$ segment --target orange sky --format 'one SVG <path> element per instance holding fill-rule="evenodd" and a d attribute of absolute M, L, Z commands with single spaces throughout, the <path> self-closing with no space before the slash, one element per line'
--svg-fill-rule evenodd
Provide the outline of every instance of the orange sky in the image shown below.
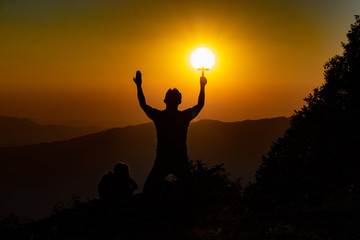
<path fill-rule="evenodd" d="M 208 81 L 205 107 L 197 119 L 215 119 L 225 121 L 235 121 L 282 116 L 289 116 L 303 105 L 303 100 L 313 88 L 323 83 L 323 65 L 330 57 L 341 52 L 341 41 L 346 41 L 345 35 L 354 19 L 353 14 L 360 14 L 360 1 L 356 0 L 256 1 L 192 1 L 188 0 L 162 1 L 128 0 L 0 0 L 0 115 L 24 117 L 50 123 L 73 124 L 93 124 L 107 127 L 141 123 L 149 121 L 138 105 L 132 77 L 139 68 L 143 74 L 143 87 L 148 104 L 160 109 L 164 108 L 163 99 L 167 89 L 176 87 L 184 94 L 180 110 L 196 105 L 199 89 L 199 73 L 191 68 L 189 61 L 191 51 L 202 45 L 212 49 L 216 56 L 215 66 L 206 75 Z"/>

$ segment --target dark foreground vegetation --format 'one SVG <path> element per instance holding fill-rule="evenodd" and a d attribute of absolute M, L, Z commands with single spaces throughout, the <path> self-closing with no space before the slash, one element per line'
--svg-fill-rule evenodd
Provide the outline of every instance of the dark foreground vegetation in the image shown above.
<path fill-rule="evenodd" d="M 306 98 L 306 105 L 292 117 L 290 129 L 274 143 L 267 155 L 263 157 L 263 161 L 257 173 L 255 182 L 242 189 L 240 182 L 232 182 L 221 164 L 210 168 L 200 160 L 191 163 L 193 173 L 198 185 L 198 196 L 185 197 L 176 181 L 165 182 L 163 196 L 159 199 L 150 199 L 143 195 L 137 195 L 127 202 L 120 204 L 109 204 L 96 200 L 80 203 L 76 198 L 70 206 L 56 206 L 53 216 L 36 222 L 24 223 L 13 214 L 1 222 L 0 231 L 0 239 L 246 239 L 307 239 L 311 240 L 360 239 L 360 163 L 359 159 L 360 135 L 360 18 L 356 15 L 356 21 L 347 35 L 349 41 L 343 44 L 344 51 L 343 55 L 333 57 L 325 66 L 325 83 Z"/>
<path fill-rule="evenodd" d="M 128 239 L 243 239 L 341 239 L 360 239 L 360 195 L 354 193 L 346 196 L 328 200 L 320 205 L 313 205 L 309 204 L 300 206 L 294 203 L 282 204 L 278 202 L 266 193 L 256 190 L 251 186 L 243 190 L 239 182 L 230 181 L 225 169 L 220 165 L 209 168 L 201 161 L 196 161 L 191 163 L 199 188 L 199 196 L 191 198 L 186 198 L 181 195 L 181 189 L 176 182 L 166 182 L 164 194 L 162 198 L 155 201 L 140 194 L 133 197 L 130 201 L 116 204 L 112 204 L 97 200 L 82 202 L 75 198 L 67 205 L 59 204 L 54 207 L 54 212 L 51 217 L 38 221 L 24 223 L 13 214 L 1 222 L 0 234 L 1 239 Z"/>

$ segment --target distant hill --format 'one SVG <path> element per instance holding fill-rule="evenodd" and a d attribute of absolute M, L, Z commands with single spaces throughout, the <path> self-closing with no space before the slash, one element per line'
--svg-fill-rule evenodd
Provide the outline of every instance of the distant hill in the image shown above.
<path fill-rule="evenodd" d="M 0 201 L 0 214 L 15 210 L 21 217 L 42 217 L 48 215 L 53 205 L 60 200 L 69 201 L 72 196 L 87 196 L 91 198 L 97 198 L 97 183 L 103 175 L 113 168 L 114 164 L 121 161 L 128 162 L 132 176 L 141 188 L 152 166 L 155 157 L 156 143 L 156 137 L 155 126 L 151 123 L 139 125 L 113 129 L 96 133 L 66 141 L 28 146 L 0 148 L 0 190 L 2 194 Z M 254 178 L 254 174 L 261 162 L 261 156 L 267 152 L 272 142 L 282 135 L 289 126 L 289 118 L 282 117 L 278 118 L 227 123 L 210 120 L 202 120 L 191 124 L 189 128 L 188 141 L 189 155 L 190 159 L 202 159 L 210 165 L 218 163 L 225 163 L 224 167 L 229 170 L 233 178 L 242 177 L 244 185 Z"/>
<path fill-rule="evenodd" d="M 95 127 L 73 127 L 53 125 L 41 125 L 27 119 L 11 117 L 0 116 L 0 147 L 13 146 L 19 146 L 59 141 L 66 140 L 96 132 L 102 129 Z"/>

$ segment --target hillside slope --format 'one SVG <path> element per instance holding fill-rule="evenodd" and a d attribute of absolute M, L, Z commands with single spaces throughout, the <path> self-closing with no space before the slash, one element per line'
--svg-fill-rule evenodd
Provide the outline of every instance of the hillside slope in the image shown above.
<path fill-rule="evenodd" d="M 72 127 L 56 125 L 41 125 L 27 119 L 12 117 L 8 117 L 0 116 L 0 147 L 29 145 L 33 144 L 60 141 L 66 140 L 96 132 L 102 129 L 95 127 Z"/>
<path fill-rule="evenodd" d="M 73 139 L 67 141 L 19 147 L 0 148 L 0 189 L 3 194 L 0 200 L 0 213 L 7 213 L 12 210 L 16 210 L 19 215 L 25 217 L 40 217 L 48 215 L 53 204 L 61 200 L 69 201 L 72 196 L 87 196 L 91 198 L 97 197 L 97 184 L 100 178 L 112 168 L 116 162 L 124 161 L 129 164 L 132 177 L 142 186 L 151 168 L 155 157 L 156 143 L 155 128 L 152 123 L 108 130 Z M 189 155 L 190 159 L 202 159 L 210 165 L 217 163 L 225 163 L 224 167 L 229 170 L 233 178 L 242 177 L 244 184 L 253 179 L 255 172 L 261 161 L 261 156 L 266 153 L 272 142 L 282 135 L 289 125 L 289 118 L 275 118 L 250 121 L 227 123 L 210 120 L 204 120 L 196 122 L 190 125 L 188 139 Z"/>

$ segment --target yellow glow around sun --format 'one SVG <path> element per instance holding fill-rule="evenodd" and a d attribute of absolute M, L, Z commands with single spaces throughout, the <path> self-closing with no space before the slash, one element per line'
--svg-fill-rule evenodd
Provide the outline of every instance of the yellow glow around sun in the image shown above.
<path fill-rule="evenodd" d="M 214 65 L 215 61 L 215 56 L 208 48 L 202 47 L 193 51 L 190 57 L 190 61 L 193 67 L 197 69 L 200 68 L 204 67 L 205 68 L 210 68 Z"/>

